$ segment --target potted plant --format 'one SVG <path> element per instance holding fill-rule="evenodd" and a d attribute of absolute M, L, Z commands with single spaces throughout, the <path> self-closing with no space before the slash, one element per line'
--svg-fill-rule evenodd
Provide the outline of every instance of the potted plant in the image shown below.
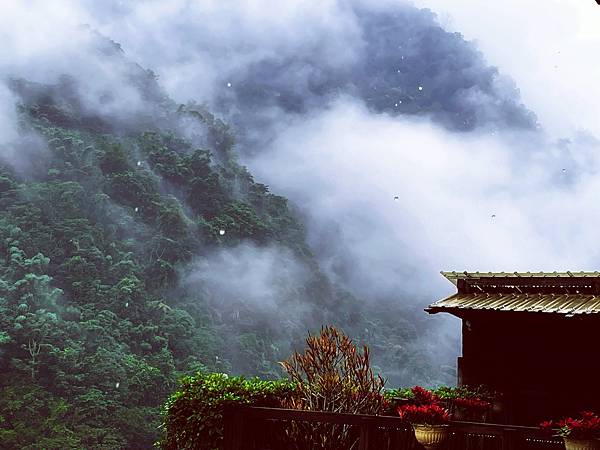
<path fill-rule="evenodd" d="M 416 440 L 424 447 L 429 450 L 436 448 L 448 437 L 450 416 L 448 411 L 437 403 L 435 396 L 431 392 L 416 386 L 413 390 L 415 401 L 422 404 L 417 404 L 403 405 L 398 408 L 398 412 L 401 418 L 411 424 L 414 430 Z"/>
<path fill-rule="evenodd" d="M 490 410 L 492 406 L 491 403 L 478 397 L 457 397 L 452 400 L 453 414 L 453 420 L 462 420 L 480 422 L 485 422 L 486 415 Z"/>
<path fill-rule="evenodd" d="M 540 427 L 545 430 L 556 434 L 562 437 L 564 441 L 566 450 L 596 450 L 600 449 L 600 416 L 592 412 L 587 411 L 581 413 L 579 417 L 571 418 L 566 418 L 556 422 L 552 421 L 541 422 Z"/>
<path fill-rule="evenodd" d="M 439 403 L 448 409 L 453 420 L 457 420 L 479 422 L 486 422 L 487 416 L 492 408 L 492 404 L 487 390 L 482 387 L 474 389 L 463 386 L 453 387 L 441 386 L 432 391 L 435 397 L 439 399 Z"/>

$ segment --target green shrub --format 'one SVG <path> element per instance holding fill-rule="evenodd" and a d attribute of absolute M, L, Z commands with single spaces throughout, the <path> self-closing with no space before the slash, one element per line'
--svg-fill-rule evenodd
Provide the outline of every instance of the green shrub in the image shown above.
<path fill-rule="evenodd" d="M 441 400 L 451 400 L 457 398 L 464 398 L 479 397 L 488 398 L 493 396 L 486 388 L 482 386 L 475 388 L 464 386 L 453 387 L 445 386 L 440 386 L 430 390 L 435 396 Z M 395 389 L 386 389 L 384 392 L 384 396 L 387 400 L 400 399 L 412 400 L 414 396 L 411 388 L 397 388 Z"/>
<path fill-rule="evenodd" d="M 257 378 L 231 377 L 224 374 L 214 373 L 210 374 L 200 373 L 191 377 L 185 377 L 181 380 L 179 389 L 167 400 L 163 415 L 163 437 L 158 444 L 161 448 L 169 450 L 180 450 L 189 449 L 208 450 L 223 449 L 223 414 L 226 407 L 230 405 L 243 405 L 281 407 L 281 400 L 291 395 L 295 388 L 294 384 L 288 381 L 264 381 Z"/>
<path fill-rule="evenodd" d="M 386 400 L 392 400 L 397 398 L 404 399 L 413 399 L 414 395 L 411 388 L 398 388 L 394 389 L 386 389 L 383 394 Z"/>
<path fill-rule="evenodd" d="M 463 386 L 455 387 L 441 386 L 431 391 L 441 400 L 452 400 L 458 398 L 468 398 L 477 396 L 476 392 L 467 387 Z"/>

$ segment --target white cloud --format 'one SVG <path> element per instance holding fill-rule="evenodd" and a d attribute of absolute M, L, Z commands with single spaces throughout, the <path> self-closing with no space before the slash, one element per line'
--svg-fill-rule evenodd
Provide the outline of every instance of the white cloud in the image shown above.
<path fill-rule="evenodd" d="M 0 84 L 0 146 L 13 141 L 17 138 L 17 115 L 15 105 L 15 100 L 11 92 L 4 86 Z"/>
<path fill-rule="evenodd" d="M 598 250 L 589 244 L 599 240 L 600 203 L 595 200 L 600 188 L 600 145 L 592 139 L 581 138 L 565 149 L 543 141 L 535 134 L 503 135 L 450 133 L 428 122 L 373 115 L 352 100 L 344 100 L 309 120 L 303 119 L 281 134 L 268 152 L 252 162 L 252 168 L 276 190 L 296 200 L 308 218 L 310 236 L 324 266 L 364 297 L 397 297 L 404 292 L 421 296 L 435 296 L 443 286 L 434 274 L 439 270 L 574 270 L 593 269 L 598 260 Z"/>
<path fill-rule="evenodd" d="M 343 64 L 354 58 L 360 46 L 360 31 L 356 26 L 352 12 L 337 0 L 289 0 L 278 3 L 276 9 L 270 0 L 255 0 L 239 2 L 227 2 L 208 0 L 192 2 L 181 0 L 151 0 L 119 6 L 120 2 L 110 1 L 100 8 L 89 2 L 95 11 L 93 24 L 104 34 L 122 43 L 135 60 L 156 70 L 168 91 L 177 101 L 186 102 L 191 96 L 200 101 L 211 101 L 216 83 L 226 84 L 229 76 L 245 70 L 247 66 L 268 56 L 308 52 L 319 54 L 322 60 L 331 65 Z"/>
<path fill-rule="evenodd" d="M 195 290 L 201 289 L 215 307 L 222 310 L 250 310 L 255 313 L 274 314 L 282 308 L 298 309 L 306 299 L 299 293 L 303 285 L 310 277 L 309 271 L 293 254 L 289 249 L 277 246 L 259 247 L 250 243 L 244 243 L 235 247 L 222 249 L 200 258 L 187 269 L 183 284 Z"/>

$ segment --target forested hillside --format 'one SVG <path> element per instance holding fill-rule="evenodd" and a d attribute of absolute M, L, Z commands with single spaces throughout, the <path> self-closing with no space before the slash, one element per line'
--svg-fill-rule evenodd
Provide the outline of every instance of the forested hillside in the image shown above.
<path fill-rule="evenodd" d="M 4 148 L 0 176 L 0 439 L 4 449 L 150 448 L 158 435 L 159 408 L 181 375 L 207 370 L 275 378 L 281 375 L 277 363 L 303 342 L 307 330 L 315 330 L 325 323 L 336 323 L 360 341 L 373 345 L 378 365 L 397 379 L 437 381 L 441 375 L 439 367 L 432 367 L 413 345 L 418 325 L 367 306 L 327 281 L 310 253 L 302 227 L 283 198 L 274 194 L 236 162 L 235 141 L 226 124 L 198 104 L 177 105 L 162 92 L 154 74 L 128 61 L 118 46 L 101 40 L 102 51 L 128 70 L 132 84 L 146 104 L 143 113 L 118 113 L 89 108 L 82 99 L 80 82 L 65 75 L 57 84 L 37 84 L 24 79 L 11 79 L 11 92 L 18 98 L 19 139 Z M 255 280 L 240 264 L 256 264 L 269 282 Z M 254 291 L 268 288 L 255 283 L 267 284 L 273 305 L 265 305 L 263 296 L 252 302 Z M 256 249 L 269 251 L 271 261 L 251 258 Z"/>

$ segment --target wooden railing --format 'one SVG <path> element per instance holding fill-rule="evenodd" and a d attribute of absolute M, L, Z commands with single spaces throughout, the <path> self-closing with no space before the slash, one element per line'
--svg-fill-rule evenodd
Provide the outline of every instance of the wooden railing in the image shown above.
<path fill-rule="evenodd" d="M 239 407 L 227 411 L 225 415 L 224 444 L 226 450 L 316 450 L 322 448 L 305 436 L 333 429 L 333 427 L 344 428 L 350 437 L 348 448 L 338 450 L 415 450 L 423 448 L 415 441 L 413 430 L 397 417 L 389 416 L 377 416 L 255 407 Z M 462 422 L 452 422 L 450 436 L 439 450 L 520 450 L 565 449 L 562 440 L 545 436 L 538 428 L 497 424 Z M 289 428 L 290 423 L 301 424 L 306 432 L 302 444 L 290 442 L 285 430 Z"/>

